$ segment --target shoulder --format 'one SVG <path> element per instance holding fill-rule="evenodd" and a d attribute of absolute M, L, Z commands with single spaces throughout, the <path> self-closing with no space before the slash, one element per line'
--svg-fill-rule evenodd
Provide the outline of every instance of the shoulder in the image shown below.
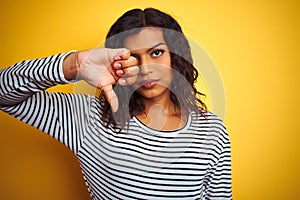
<path fill-rule="evenodd" d="M 94 118 L 94 121 L 101 124 L 101 126 L 105 126 L 106 127 L 105 125 L 108 121 L 108 115 L 107 111 L 108 107 L 108 104 L 104 97 L 102 97 L 90 96 L 91 107 L 90 112 L 91 112 L 90 115 L 93 120 Z"/>
<path fill-rule="evenodd" d="M 199 130 L 199 132 L 215 137 L 222 141 L 222 143 L 226 143 L 229 142 L 229 138 L 227 130 L 222 119 L 217 115 L 211 112 L 207 111 L 205 112 L 199 113 L 191 112 L 192 123 L 191 126 L 195 129 Z"/>
<path fill-rule="evenodd" d="M 211 112 L 207 111 L 202 111 L 198 113 L 197 113 L 193 111 L 191 112 L 190 113 L 193 122 L 194 122 L 198 124 L 203 124 L 211 126 L 220 126 L 220 128 L 225 128 L 223 120 L 217 115 Z"/>
<path fill-rule="evenodd" d="M 96 109 L 101 115 L 104 111 L 104 107 L 105 107 L 107 103 L 105 99 L 105 98 L 98 97 L 94 96 L 90 96 L 91 105 L 92 109 Z"/>

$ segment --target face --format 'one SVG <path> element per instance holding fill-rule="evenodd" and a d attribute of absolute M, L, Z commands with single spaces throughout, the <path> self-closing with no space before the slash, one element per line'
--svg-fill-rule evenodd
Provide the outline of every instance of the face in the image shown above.
<path fill-rule="evenodd" d="M 137 82 L 133 86 L 139 94 L 145 98 L 154 100 L 159 99 L 170 99 L 170 90 L 168 89 L 172 81 L 171 56 L 168 48 L 166 44 L 164 39 L 162 30 L 160 28 L 148 27 L 143 29 L 139 33 L 127 37 L 124 42 L 124 47 L 130 50 L 132 56 L 136 57 L 139 63 L 140 71 Z"/>

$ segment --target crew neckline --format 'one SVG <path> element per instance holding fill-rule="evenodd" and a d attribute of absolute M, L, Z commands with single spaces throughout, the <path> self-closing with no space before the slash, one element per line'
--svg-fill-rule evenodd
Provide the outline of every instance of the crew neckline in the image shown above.
<path fill-rule="evenodd" d="M 187 118 L 183 126 L 177 129 L 171 130 L 160 130 L 149 127 L 142 122 L 135 116 L 134 115 L 133 119 L 138 126 L 142 128 L 149 133 L 152 134 L 161 135 L 159 134 L 170 135 L 175 135 L 188 129 L 191 123 L 191 113 L 189 112 L 187 116 Z"/>

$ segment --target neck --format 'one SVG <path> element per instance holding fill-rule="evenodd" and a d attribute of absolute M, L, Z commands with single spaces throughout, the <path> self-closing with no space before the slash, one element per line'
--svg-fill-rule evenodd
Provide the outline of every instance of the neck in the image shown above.
<path fill-rule="evenodd" d="M 182 127 L 186 120 L 186 114 L 181 112 L 180 108 L 173 103 L 170 98 L 167 99 L 144 99 L 143 101 L 145 105 L 145 108 L 144 113 L 142 113 L 136 116 L 144 123 L 144 124 L 152 128 L 160 130 L 174 130 Z"/>
<path fill-rule="evenodd" d="M 175 105 L 169 97 L 168 98 L 150 99 L 143 99 L 143 102 L 145 106 L 145 111 L 143 111 L 147 114 L 153 109 L 157 110 L 158 107 L 161 111 L 160 114 L 163 114 L 168 116 L 173 115 L 180 115 L 180 111 L 179 107 Z"/>

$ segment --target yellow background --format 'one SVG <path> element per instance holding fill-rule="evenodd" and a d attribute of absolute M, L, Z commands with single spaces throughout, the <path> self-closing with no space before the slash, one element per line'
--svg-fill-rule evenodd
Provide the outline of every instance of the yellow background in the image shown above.
<path fill-rule="evenodd" d="M 198 42 L 211 57 L 222 77 L 226 93 L 226 112 L 225 121 L 232 143 L 232 163 L 233 193 L 234 199 L 245 200 L 275 200 L 280 199 L 289 200 L 300 199 L 299 187 L 300 163 L 298 152 L 300 135 L 299 122 L 299 89 L 298 77 L 300 73 L 299 64 L 299 10 L 298 1 L 269 0 L 263 1 L 208 1 L 196 0 L 192 1 L 156 0 L 147 1 L 135 0 L 120 1 L 114 0 L 102 1 L 50 0 L 40 1 L 3 0 L 0 7 L 0 41 L 1 69 L 18 61 L 40 57 L 76 49 L 93 48 L 103 41 L 109 27 L 124 11 L 136 7 L 155 7 L 172 14 L 181 24 L 186 34 Z M 75 157 L 64 146 L 53 139 L 1 112 L 0 117 L 0 178 L 0 199 L 63 199 L 87 199 L 88 197 Z M 57 88 L 68 91 L 68 87 Z"/>

